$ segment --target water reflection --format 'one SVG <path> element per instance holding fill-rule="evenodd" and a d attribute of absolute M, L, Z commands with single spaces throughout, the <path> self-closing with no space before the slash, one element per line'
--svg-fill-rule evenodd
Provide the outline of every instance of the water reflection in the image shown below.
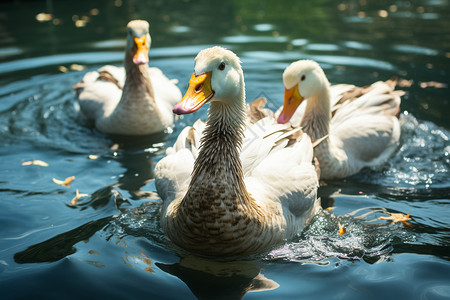
<path fill-rule="evenodd" d="M 153 168 L 152 155 L 146 151 L 141 153 L 131 154 L 121 156 L 117 159 L 122 166 L 126 171 L 120 177 L 118 181 L 118 186 L 123 190 L 129 191 L 132 196 L 133 201 L 134 200 L 142 198 L 149 198 L 154 197 L 155 193 L 150 191 L 146 192 L 140 189 L 150 181 L 154 179 Z"/>
<path fill-rule="evenodd" d="M 101 188 L 92 193 L 92 194 L 87 201 L 80 202 L 76 204 L 71 203 L 66 205 L 69 207 L 80 209 L 81 211 L 90 208 L 97 210 L 102 209 L 108 206 L 112 208 L 116 208 L 121 212 L 121 205 L 125 203 L 125 204 L 130 202 L 124 198 L 116 189 L 115 191 L 116 184 L 112 184 Z"/>
<path fill-rule="evenodd" d="M 277 289 L 280 285 L 272 280 L 265 277 L 261 272 L 260 262 L 256 261 L 245 261 L 223 262 L 212 261 L 199 258 L 192 256 L 182 258 L 180 262 L 173 264 L 156 263 L 155 265 L 164 271 L 181 279 L 190 289 L 198 299 L 241 299 L 246 293 Z"/>

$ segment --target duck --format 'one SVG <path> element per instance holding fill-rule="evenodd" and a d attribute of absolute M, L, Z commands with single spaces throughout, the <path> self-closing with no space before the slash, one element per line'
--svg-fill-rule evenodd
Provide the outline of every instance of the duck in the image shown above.
<path fill-rule="evenodd" d="M 173 125 L 174 119 L 172 108 L 181 98 L 181 92 L 176 85 L 177 81 L 168 79 L 160 69 L 148 66 L 149 59 L 148 55 L 151 42 L 149 31 L 149 23 L 144 20 L 131 20 L 127 26 L 127 37 L 124 62 L 124 67 L 119 67 L 108 65 L 102 67 L 96 71 L 87 72 L 79 83 L 74 84 L 73 88 L 77 96 L 82 114 L 95 124 L 95 128 L 106 134 L 139 136 L 162 132 Z"/>
<path fill-rule="evenodd" d="M 248 122 L 244 77 L 239 57 L 232 51 L 219 46 L 201 50 L 196 57 L 194 71 L 189 81 L 189 87 L 181 101 L 174 106 L 173 112 L 179 115 L 192 113 L 209 102 L 207 122 L 198 121 L 182 130 L 173 146 L 168 148 L 165 156 L 155 165 L 155 186 L 163 202 L 160 226 L 173 243 L 186 251 L 202 257 L 229 258 L 247 257 L 264 253 L 296 236 L 314 215 L 320 211 L 320 201 L 317 197 L 318 177 L 313 163 L 313 151 L 311 139 L 307 135 L 288 124 L 278 124 L 273 116 L 263 117 L 254 122 Z"/>
<path fill-rule="evenodd" d="M 321 179 L 342 179 L 353 175 L 366 167 L 375 168 L 383 164 L 391 157 L 398 147 L 401 133 L 401 128 L 399 119 L 401 99 L 404 92 L 399 90 L 395 90 L 397 79 L 393 78 L 386 81 L 378 81 L 366 87 L 359 87 L 349 84 L 339 84 L 331 86 L 323 70 L 317 62 L 310 60 L 299 60 L 289 65 L 283 73 L 284 93 L 284 105 L 277 113 L 277 121 L 282 124 L 289 122 L 294 126 L 300 126 L 313 140 L 322 139 L 324 140 L 314 148 L 314 154 L 319 163 Z"/>

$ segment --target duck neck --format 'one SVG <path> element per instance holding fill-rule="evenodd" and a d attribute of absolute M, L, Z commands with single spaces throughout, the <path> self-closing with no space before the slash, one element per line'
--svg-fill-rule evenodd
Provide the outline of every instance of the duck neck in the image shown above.
<path fill-rule="evenodd" d="M 127 51 L 124 62 L 126 74 L 125 82 L 122 95 L 120 102 L 125 104 L 129 104 L 129 102 L 141 103 L 148 105 L 149 103 L 154 104 L 154 91 L 151 83 L 147 64 L 137 65 L 133 63 L 133 56 L 131 52 Z"/>
<path fill-rule="evenodd" d="M 307 103 L 304 116 L 302 120 L 301 125 L 304 131 L 313 139 L 317 139 L 329 134 L 329 129 L 331 117 L 330 94 L 328 85 L 317 94 L 311 97 L 307 101 Z"/>
<path fill-rule="evenodd" d="M 245 208 L 250 201 L 250 197 L 244 184 L 242 166 L 239 153 L 242 144 L 245 115 L 244 105 L 245 101 L 231 105 L 216 101 L 211 103 L 206 127 L 201 142 L 200 151 L 195 163 L 189 190 L 184 199 L 190 207 L 193 202 L 202 203 L 208 207 L 215 206 L 238 207 Z"/>

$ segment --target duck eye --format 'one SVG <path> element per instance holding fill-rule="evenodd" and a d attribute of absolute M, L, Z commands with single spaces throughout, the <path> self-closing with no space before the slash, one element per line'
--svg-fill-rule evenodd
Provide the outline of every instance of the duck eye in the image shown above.
<path fill-rule="evenodd" d="M 307 78 L 305 77 L 307 76 L 303 75 L 302 74 L 301 81 L 303 81 Z"/>
<path fill-rule="evenodd" d="M 223 62 L 222 61 L 218 67 L 218 69 L 222 71 L 223 70 L 225 69 L 225 63 Z"/>

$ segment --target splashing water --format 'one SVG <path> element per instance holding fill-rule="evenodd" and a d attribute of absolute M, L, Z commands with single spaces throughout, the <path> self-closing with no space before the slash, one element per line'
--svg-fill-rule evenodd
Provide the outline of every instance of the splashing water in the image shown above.
<path fill-rule="evenodd" d="M 371 263 L 383 260 L 393 251 L 394 244 L 401 240 L 403 244 L 409 241 L 414 241 L 414 235 L 402 224 L 393 224 L 390 222 L 380 222 L 379 217 L 387 210 L 380 208 L 364 208 L 343 216 L 339 216 L 326 210 L 313 218 L 310 223 L 300 236 L 298 240 L 285 244 L 281 248 L 274 250 L 267 255 L 266 259 L 271 260 L 281 260 L 293 262 L 324 264 L 329 264 L 328 258 L 336 257 L 340 259 L 361 260 Z M 343 226 L 346 232 L 339 235 L 339 225 Z M 353 216 L 363 211 L 369 211 L 359 216 Z"/>
<path fill-rule="evenodd" d="M 428 121 L 420 121 L 406 111 L 402 117 L 402 128 L 401 145 L 396 153 L 384 167 L 381 173 L 377 170 L 366 170 L 354 178 L 360 182 L 364 182 L 386 186 L 393 186 L 411 188 L 423 188 L 427 189 L 432 186 L 436 188 L 448 187 L 448 174 L 450 170 L 450 133 L 444 129 Z"/>

